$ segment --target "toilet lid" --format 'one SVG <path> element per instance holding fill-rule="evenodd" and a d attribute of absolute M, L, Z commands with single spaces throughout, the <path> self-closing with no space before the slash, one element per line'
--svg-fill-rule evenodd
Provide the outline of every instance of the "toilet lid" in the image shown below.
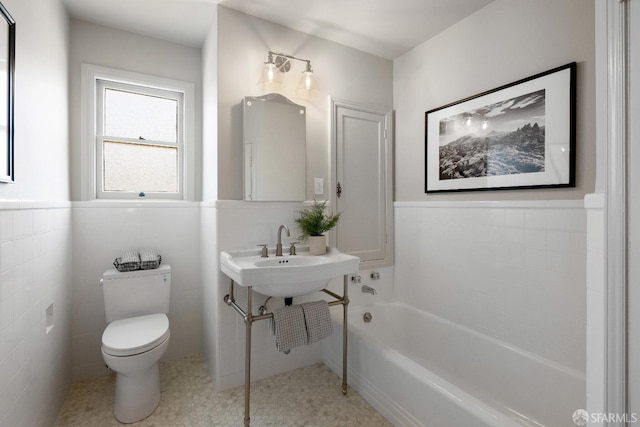
<path fill-rule="evenodd" d="M 102 347 L 105 353 L 116 356 L 128 356 L 142 353 L 156 347 L 167 339 L 169 335 L 169 322 L 167 316 L 163 313 L 155 314 L 123 319 L 112 322 L 106 327 L 102 337 Z"/>

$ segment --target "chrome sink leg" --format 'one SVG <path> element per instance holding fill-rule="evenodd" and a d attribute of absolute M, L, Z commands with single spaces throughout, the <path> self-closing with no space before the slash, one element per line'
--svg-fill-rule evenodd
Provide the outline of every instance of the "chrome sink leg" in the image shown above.
<path fill-rule="evenodd" d="M 244 426 L 249 427 L 250 425 L 250 389 L 251 367 L 251 340 L 252 324 L 253 320 L 252 315 L 252 286 L 247 286 L 247 316 L 245 319 L 246 340 L 245 347 L 246 345 L 245 354 L 245 403 Z"/>

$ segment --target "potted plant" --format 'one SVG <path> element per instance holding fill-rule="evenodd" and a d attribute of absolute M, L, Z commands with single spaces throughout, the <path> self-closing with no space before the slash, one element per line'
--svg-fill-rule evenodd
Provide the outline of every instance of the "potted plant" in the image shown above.
<path fill-rule="evenodd" d="M 319 202 L 315 200 L 312 206 L 299 212 L 299 217 L 294 219 L 302 233 L 301 239 L 309 241 L 310 254 L 319 255 L 326 253 L 326 236 L 323 234 L 335 227 L 340 217 L 340 213 L 329 215 L 325 215 L 325 209 L 326 201 Z"/>

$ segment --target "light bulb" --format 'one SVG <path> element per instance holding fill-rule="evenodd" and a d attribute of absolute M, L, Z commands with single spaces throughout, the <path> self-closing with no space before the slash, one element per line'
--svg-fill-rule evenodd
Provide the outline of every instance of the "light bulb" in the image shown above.
<path fill-rule="evenodd" d="M 314 75 L 313 71 L 308 63 L 306 70 L 302 72 L 302 76 L 298 85 L 296 91 L 299 95 L 306 96 L 311 96 L 318 92 L 319 92 L 319 87 Z"/>
<path fill-rule="evenodd" d="M 262 87 L 266 91 L 271 91 L 276 90 L 282 85 L 282 80 L 279 72 L 273 60 L 273 56 L 270 52 L 268 59 L 263 69 L 258 85 Z"/>

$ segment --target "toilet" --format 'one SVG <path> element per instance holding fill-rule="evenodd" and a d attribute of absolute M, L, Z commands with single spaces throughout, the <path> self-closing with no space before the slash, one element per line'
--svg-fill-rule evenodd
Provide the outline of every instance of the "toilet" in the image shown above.
<path fill-rule="evenodd" d="M 122 423 L 131 423 L 144 419 L 153 413 L 160 401 L 160 383 L 158 362 L 168 347 L 170 334 L 168 317 L 171 280 L 171 266 L 162 264 L 158 269 L 122 272 L 112 269 L 104 272 L 102 280 L 106 320 L 108 324 L 102 335 L 102 355 L 107 366 L 116 372 L 114 415 L 116 419 Z"/>

